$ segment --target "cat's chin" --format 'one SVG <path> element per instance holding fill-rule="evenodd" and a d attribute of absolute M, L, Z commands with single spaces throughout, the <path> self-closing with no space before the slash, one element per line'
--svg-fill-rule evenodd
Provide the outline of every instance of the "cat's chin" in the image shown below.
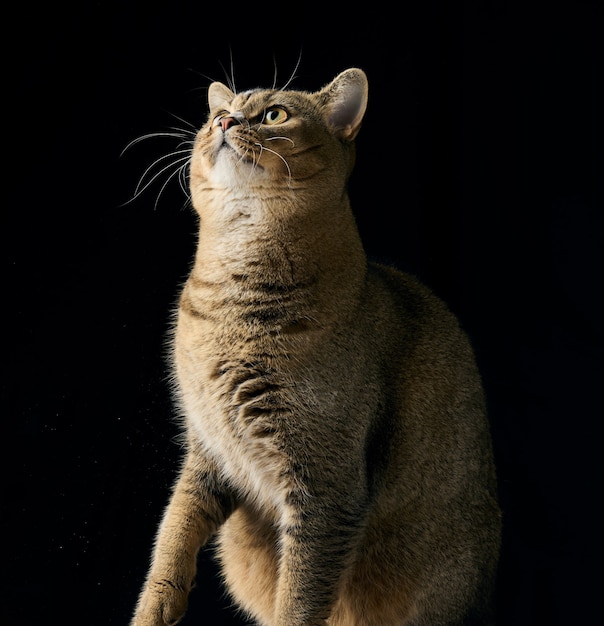
<path fill-rule="evenodd" d="M 233 149 L 229 147 L 223 147 L 217 155 L 209 177 L 213 183 L 222 187 L 244 187 L 249 185 L 254 182 L 266 181 L 269 175 L 264 168 L 256 162 L 239 154 Z"/>

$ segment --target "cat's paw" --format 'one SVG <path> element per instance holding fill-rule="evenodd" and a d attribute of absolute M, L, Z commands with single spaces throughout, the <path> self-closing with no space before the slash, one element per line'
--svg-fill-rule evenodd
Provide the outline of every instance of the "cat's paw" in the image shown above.
<path fill-rule="evenodd" d="M 188 592 L 177 586 L 169 580 L 153 580 L 148 582 L 140 597 L 135 613 L 130 626 L 175 626 L 182 618 L 187 608 Z"/>

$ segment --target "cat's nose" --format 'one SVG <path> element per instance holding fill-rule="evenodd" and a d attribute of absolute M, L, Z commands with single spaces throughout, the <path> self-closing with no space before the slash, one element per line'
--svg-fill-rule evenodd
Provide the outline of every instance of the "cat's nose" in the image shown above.
<path fill-rule="evenodd" d="M 221 118 L 219 122 L 222 128 L 223 132 L 226 132 L 227 129 L 234 125 L 240 124 L 239 120 L 232 116 L 226 116 Z"/>

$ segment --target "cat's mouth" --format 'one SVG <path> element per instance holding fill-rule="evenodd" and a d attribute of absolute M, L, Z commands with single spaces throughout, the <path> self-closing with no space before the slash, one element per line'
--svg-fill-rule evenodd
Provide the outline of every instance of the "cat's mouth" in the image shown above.
<path fill-rule="evenodd" d="M 244 146 L 234 145 L 225 135 L 218 149 L 217 154 L 230 155 L 235 159 L 235 164 L 248 164 L 260 169 L 265 169 L 259 162 L 258 156 L 250 146 Z"/>

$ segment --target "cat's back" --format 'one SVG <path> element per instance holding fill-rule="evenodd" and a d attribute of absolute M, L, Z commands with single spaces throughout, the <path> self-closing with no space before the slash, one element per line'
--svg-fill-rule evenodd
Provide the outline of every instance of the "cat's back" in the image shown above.
<path fill-rule="evenodd" d="M 396 350 L 404 349 L 404 355 L 410 357 L 417 352 L 431 351 L 435 357 L 446 358 L 448 353 L 459 363 L 459 359 L 473 363 L 473 353 L 466 334 L 456 317 L 444 301 L 416 277 L 395 267 L 377 262 L 370 262 L 367 267 L 366 290 L 361 304 L 375 332 L 381 340 Z M 459 349 L 463 348 L 461 355 Z"/>
<path fill-rule="evenodd" d="M 378 371 L 384 406 L 382 425 L 391 433 L 390 447 L 398 462 L 392 463 L 389 470 L 396 471 L 402 464 L 415 466 L 415 470 L 406 476 L 406 483 L 417 481 L 418 489 L 423 481 L 432 481 L 441 485 L 432 493 L 456 493 L 462 485 L 481 485 L 485 476 L 490 476 L 490 489 L 495 490 L 495 477 L 483 386 L 470 340 L 458 319 L 435 293 L 413 276 L 392 267 L 371 262 L 368 267 L 365 308 L 368 312 L 364 320 L 369 324 L 359 332 L 366 338 L 366 346 L 382 364 Z M 447 475 L 442 473 L 443 468 L 456 469 Z"/>

